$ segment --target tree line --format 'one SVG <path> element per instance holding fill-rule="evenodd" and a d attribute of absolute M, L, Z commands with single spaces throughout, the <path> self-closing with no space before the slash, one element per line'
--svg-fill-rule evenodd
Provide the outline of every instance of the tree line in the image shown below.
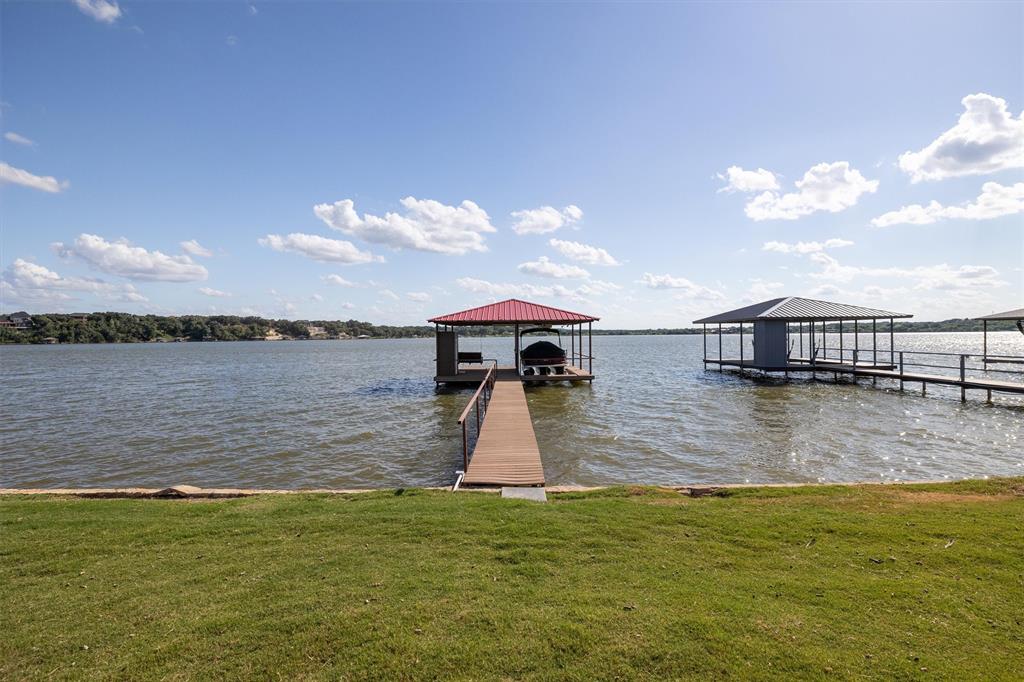
<path fill-rule="evenodd" d="M 32 315 L 32 328 L 21 330 L 0 326 L 0 343 L 43 343 L 55 341 L 59 343 L 135 343 L 183 340 L 188 341 L 231 341 L 264 339 L 271 332 L 295 339 L 311 339 L 311 328 L 322 328 L 327 337 L 416 338 L 431 337 L 435 331 L 433 325 L 389 326 L 354 320 L 340 321 L 271 319 L 255 316 L 202 316 L 196 315 L 174 316 L 142 315 L 114 312 L 98 312 L 84 315 L 50 314 Z M 981 321 L 965 319 L 952 319 L 939 322 L 896 321 L 894 328 L 896 332 L 937 332 L 982 331 Z M 702 328 L 612 330 L 608 329 L 593 329 L 593 335 L 675 335 L 702 334 Z M 515 328 L 508 326 L 473 326 L 460 328 L 460 336 L 511 336 Z M 1013 330 L 1013 322 L 993 321 L 988 324 L 989 331 Z M 888 321 L 879 321 L 878 334 L 888 333 Z M 839 332 L 839 324 L 831 323 L 826 326 L 829 333 Z M 862 333 L 870 332 L 870 322 L 862 322 L 859 327 Z M 723 327 L 723 333 L 738 333 L 738 327 Z M 844 332 L 853 332 L 853 324 L 848 322 L 844 324 Z M 717 325 L 709 325 L 708 333 L 717 333 Z"/>

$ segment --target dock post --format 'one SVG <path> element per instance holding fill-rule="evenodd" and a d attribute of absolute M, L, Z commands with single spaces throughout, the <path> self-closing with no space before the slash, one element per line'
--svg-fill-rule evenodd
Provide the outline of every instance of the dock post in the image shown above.
<path fill-rule="evenodd" d="M 961 402 L 966 402 L 966 388 L 964 384 L 965 382 L 965 366 L 966 356 L 961 354 L 960 359 L 960 371 L 961 393 Z"/>
<path fill-rule="evenodd" d="M 588 373 L 592 375 L 592 363 L 593 359 L 592 352 L 592 322 L 588 322 Z"/>
<path fill-rule="evenodd" d="M 707 332 L 706 327 L 706 323 L 702 324 L 703 332 L 702 330 L 703 344 L 703 361 L 704 369 L 706 372 L 707 366 L 707 337 L 706 339 Z"/>
<path fill-rule="evenodd" d="M 718 339 L 719 361 L 719 369 L 721 373 L 723 371 L 723 367 L 722 342 L 722 323 L 718 323 Z"/>
<path fill-rule="evenodd" d="M 900 350 L 899 355 L 899 364 L 900 386 L 900 391 L 904 391 L 904 383 L 903 379 L 904 371 L 904 352 Z"/>
<path fill-rule="evenodd" d="M 987 403 L 990 404 L 992 403 L 992 391 L 991 389 L 987 389 Z"/>

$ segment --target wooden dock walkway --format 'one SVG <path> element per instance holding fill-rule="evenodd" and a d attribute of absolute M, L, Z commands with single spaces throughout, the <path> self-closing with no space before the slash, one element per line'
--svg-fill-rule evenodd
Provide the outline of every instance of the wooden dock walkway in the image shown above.
<path fill-rule="evenodd" d="M 543 486 L 545 482 L 543 467 L 522 381 L 513 368 L 499 368 L 477 441 L 463 479 L 463 485 L 519 486 Z"/>

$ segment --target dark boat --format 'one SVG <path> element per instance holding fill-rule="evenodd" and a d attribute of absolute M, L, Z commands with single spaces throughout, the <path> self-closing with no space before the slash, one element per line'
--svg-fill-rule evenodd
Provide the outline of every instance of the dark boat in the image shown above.
<path fill-rule="evenodd" d="M 558 336 L 559 344 L 543 340 L 534 342 L 520 351 L 520 357 L 523 375 L 529 375 L 538 374 L 542 375 L 557 374 L 564 374 L 566 365 L 566 352 L 560 345 L 560 331 L 545 327 L 527 329 L 520 332 L 520 339 L 527 334 L 534 333 L 554 334 Z"/>

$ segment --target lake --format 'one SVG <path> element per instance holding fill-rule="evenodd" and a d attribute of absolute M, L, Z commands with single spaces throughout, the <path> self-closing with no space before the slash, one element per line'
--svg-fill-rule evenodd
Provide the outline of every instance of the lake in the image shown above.
<path fill-rule="evenodd" d="M 205 487 L 252 487 L 265 488 L 431 486 L 451 484 L 461 463 L 461 435 L 455 421 L 473 391 L 436 389 L 433 382 L 433 339 L 398 340 L 30 346 L 0 346 L 3 384 L 0 400 L 0 487 L 161 486 L 184 483 Z M 923 398 L 918 385 L 901 394 L 891 383 L 767 380 L 703 369 L 701 336 L 594 336 L 594 384 L 527 387 L 528 398 L 549 484 L 806 482 L 868 480 L 894 481 L 1024 474 L 1024 400 L 997 393 L 994 405 L 985 404 L 980 391 L 961 404 L 958 389 L 931 387 Z M 980 333 L 896 334 L 896 348 L 950 352 L 981 352 Z M 511 363 L 512 338 L 464 339 L 461 347 Z M 1024 335 L 1008 332 L 989 334 L 990 353 L 1024 355 Z M 725 345 L 736 348 L 737 338 L 726 336 Z M 871 343 L 862 333 L 861 348 Z"/>

